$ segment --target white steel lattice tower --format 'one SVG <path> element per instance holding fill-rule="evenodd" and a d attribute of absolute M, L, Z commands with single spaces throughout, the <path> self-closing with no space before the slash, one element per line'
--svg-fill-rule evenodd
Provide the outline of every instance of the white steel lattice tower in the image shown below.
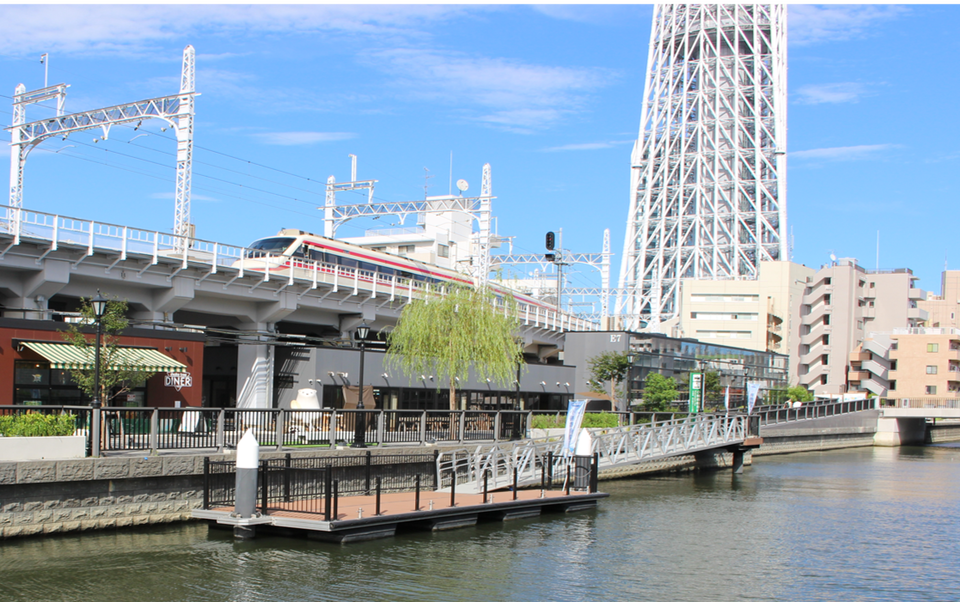
<path fill-rule="evenodd" d="M 655 6 L 639 135 L 632 154 L 631 195 L 617 307 L 627 330 L 638 330 L 644 320 L 657 332 L 662 321 L 679 315 L 681 279 L 756 279 L 761 260 L 788 260 L 786 229 L 786 11 L 784 5 L 702 5 L 680 4 Z"/>

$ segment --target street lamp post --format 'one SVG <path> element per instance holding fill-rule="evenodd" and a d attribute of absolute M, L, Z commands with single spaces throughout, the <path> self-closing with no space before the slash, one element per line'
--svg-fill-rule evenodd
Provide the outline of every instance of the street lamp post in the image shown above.
<path fill-rule="evenodd" d="M 102 319 L 106 312 L 108 300 L 101 296 L 99 289 L 97 296 L 90 301 L 92 307 L 97 328 L 96 339 L 94 374 L 94 393 L 91 405 L 92 410 L 91 425 L 91 457 L 100 457 L 100 446 L 101 400 L 100 381 L 102 334 Z"/>
<path fill-rule="evenodd" d="M 365 342 L 369 334 L 370 329 L 364 322 L 357 327 L 356 334 L 360 350 L 360 357 L 358 387 L 358 402 L 357 407 L 358 413 L 356 417 L 355 424 L 354 443 L 350 446 L 353 448 L 365 448 L 366 420 L 364 412 L 363 396 L 364 388 L 364 364 Z"/>
<path fill-rule="evenodd" d="M 631 397 L 632 383 L 631 376 L 633 364 L 636 358 L 635 354 L 629 351 L 626 357 L 628 364 L 626 371 L 625 378 L 624 396 L 626 404 L 625 411 L 630 411 L 631 403 Z"/>

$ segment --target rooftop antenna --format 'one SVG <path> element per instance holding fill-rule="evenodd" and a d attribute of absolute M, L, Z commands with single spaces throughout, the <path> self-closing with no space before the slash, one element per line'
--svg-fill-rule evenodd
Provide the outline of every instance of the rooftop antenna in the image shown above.
<path fill-rule="evenodd" d="M 435 176 L 429 174 L 430 170 L 428 168 L 424 167 L 425 174 L 424 197 L 426 199 L 428 195 L 429 184 L 429 180 Z"/>
<path fill-rule="evenodd" d="M 40 61 L 44 66 L 44 88 L 48 88 L 48 69 L 49 65 L 48 52 L 41 55 Z"/>
<path fill-rule="evenodd" d="M 878 229 L 877 234 L 876 257 L 876 267 L 877 271 L 879 271 L 879 267 L 880 239 L 880 232 Z"/>

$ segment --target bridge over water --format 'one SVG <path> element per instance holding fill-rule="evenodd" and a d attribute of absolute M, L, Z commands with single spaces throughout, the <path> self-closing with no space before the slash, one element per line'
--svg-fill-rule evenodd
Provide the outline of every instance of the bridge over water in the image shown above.
<path fill-rule="evenodd" d="M 592 449 L 601 470 L 657 461 L 672 457 L 714 450 L 726 450 L 734 453 L 733 467 L 736 472 L 742 467 L 744 451 L 762 446 L 762 440 L 758 435 L 762 426 L 815 421 L 856 413 L 875 412 L 873 399 L 841 402 L 815 402 L 796 408 L 760 407 L 752 414 L 704 414 L 678 419 L 607 429 L 593 429 Z M 552 475 L 554 479 L 565 480 L 568 470 L 575 471 L 571 457 L 562 454 L 563 441 L 562 436 L 537 438 L 444 451 L 438 457 L 439 482 L 448 489 L 453 483 L 455 473 L 457 491 L 478 492 L 485 486 L 490 490 L 530 486 L 541 483 Z"/>

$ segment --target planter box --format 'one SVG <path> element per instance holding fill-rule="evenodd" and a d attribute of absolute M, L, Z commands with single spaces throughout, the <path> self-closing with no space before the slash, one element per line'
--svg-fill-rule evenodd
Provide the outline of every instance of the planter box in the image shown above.
<path fill-rule="evenodd" d="M 86 436 L 48 436 L 46 437 L 0 437 L 0 461 L 56 460 L 82 458 L 86 457 Z"/>

